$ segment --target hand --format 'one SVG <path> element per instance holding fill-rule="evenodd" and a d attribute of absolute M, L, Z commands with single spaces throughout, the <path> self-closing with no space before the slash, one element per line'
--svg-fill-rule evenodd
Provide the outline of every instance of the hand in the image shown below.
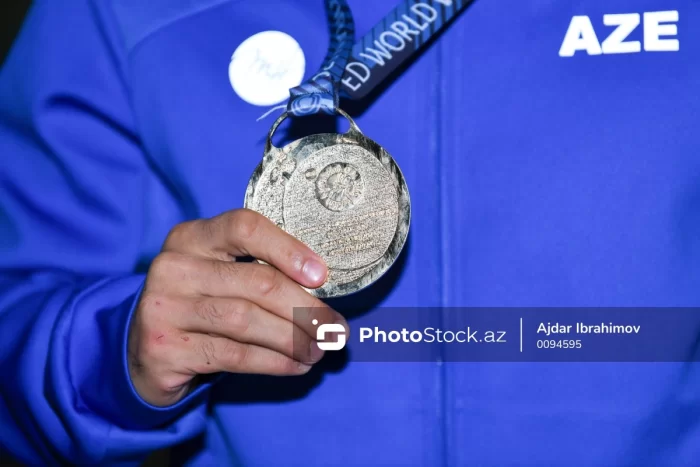
<path fill-rule="evenodd" d="M 298 375 L 306 373 L 324 355 L 315 342 L 316 328 L 311 321 L 347 324 L 342 316 L 300 287 L 317 288 L 326 281 L 327 269 L 321 258 L 301 242 L 290 236 L 262 215 L 249 210 L 242 209 L 227 212 L 214 218 L 191 221 L 178 225 L 170 232 L 161 252 L 153 261 L 129 333 L 128 347 L 130 376 L 136 390 L 145 401 L 157 406 L 171 405 L 186 395 L 194 384 L 196 375 L 224 372 L 278 375 Z M 234 257 L 251 256 L 270 264 L 235 262 Z M 308 317 L 291 319 L 294 306 L 308 309 Z"/>

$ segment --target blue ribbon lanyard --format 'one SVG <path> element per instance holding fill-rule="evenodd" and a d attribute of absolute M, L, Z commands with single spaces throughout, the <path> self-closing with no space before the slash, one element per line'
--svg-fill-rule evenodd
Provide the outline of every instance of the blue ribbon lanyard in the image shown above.
<path fill-rule="evenodd" d="M 339 97 L 342 89 L 343 96 L 359 100 L 377 87 L 383 80 L 426 45 L 431 38 L 439 34 L 451 20 L 464 10 L 474 0 L 404 0 L 359 41 L 354 41 L 355 26 L 351 11 L 346 0 L 324 0 L 331 36 L 329 49 L 319 72 L 302 84 L 290 90 L 290 98 L 287 105 L 287 114 L 297 117 L 321 113 L 336 114 L 339 107 Z"/>
<path fill-rule="evenodd" d="M 329 25 L 331 39 L 328 52 L 319 72 L 307 81 L 290 90 L 290 97 L 287 107 L 287 112 L 292 116 L 296 117 L 320 113 L 335 114 L 339 104 L 339 85 L 354 44 L 354 21 L 350 9 L 345 0 L 324 0 Z"/>

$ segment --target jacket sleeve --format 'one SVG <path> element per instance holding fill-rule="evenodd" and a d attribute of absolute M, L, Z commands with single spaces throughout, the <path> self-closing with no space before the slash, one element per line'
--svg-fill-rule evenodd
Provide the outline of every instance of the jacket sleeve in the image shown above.
<path fill-rule="evenodd" d="M 148 193 L 155 177 L 141 144 L 129 103 L 125 64 L 109 26 L 87 0 L 67 1 L 36 1 L 0 73 L 0 428 L 0 449 L 29 464 L 137 462 L 150 452 L 195 436 L 204 429 L 207 388 L 206 384 L 175 406 L 160 409 L 146 404 L 131 385 L 126 362 L 127 328 L 144 279 L 137 265 L 146 262 L 143 244 L 146 219 L 159 209 Z"/>

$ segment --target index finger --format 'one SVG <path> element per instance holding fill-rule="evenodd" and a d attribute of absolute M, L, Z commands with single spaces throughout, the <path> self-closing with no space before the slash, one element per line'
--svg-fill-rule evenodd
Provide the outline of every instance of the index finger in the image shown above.
<path fill-rule="evenodd" d="M 297 283 L 309 288 L 319 288 L 327 279 L 328 271 L 323 259 L 302 242 L 285 232 L 262 214 L 248 209 L 240 209 L 226 212 L 210 219 L 202 219 L 181 224 L 172 231 L 166 242 L 164 249 L 222 260 L 228 260 L 237 256 L 251 256 L 271 264 Z"/>

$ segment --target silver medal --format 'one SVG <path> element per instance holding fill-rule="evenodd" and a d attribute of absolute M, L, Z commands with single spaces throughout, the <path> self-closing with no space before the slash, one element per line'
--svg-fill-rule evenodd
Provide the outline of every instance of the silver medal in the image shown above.
<path fill-rule="evenodd" d="M 350 130 L 344 134 L 322 134 L 308 136 L 293 142 L 282 148 L 275 147 L 271 140 L 275 131 L 286 117 L 286 112 L 274 123 L 268 135 L 263 159 L 254 172 L 247 187 L 244 206 L 266 216 L 287 232 L 306 244 L 326 261 L 329 271 L 328 281 L 320 288 L 308 291 L 319 298 L 339 297 L 359 291 L 378 280 L 393 264 L 404 246 L 408 233 L 410 221 L 410 198 L 402 173 L 393 159 L 381 146 L 363 135 L 353 120 L 344 111 L 338 111 L 350 121 Z"/>

